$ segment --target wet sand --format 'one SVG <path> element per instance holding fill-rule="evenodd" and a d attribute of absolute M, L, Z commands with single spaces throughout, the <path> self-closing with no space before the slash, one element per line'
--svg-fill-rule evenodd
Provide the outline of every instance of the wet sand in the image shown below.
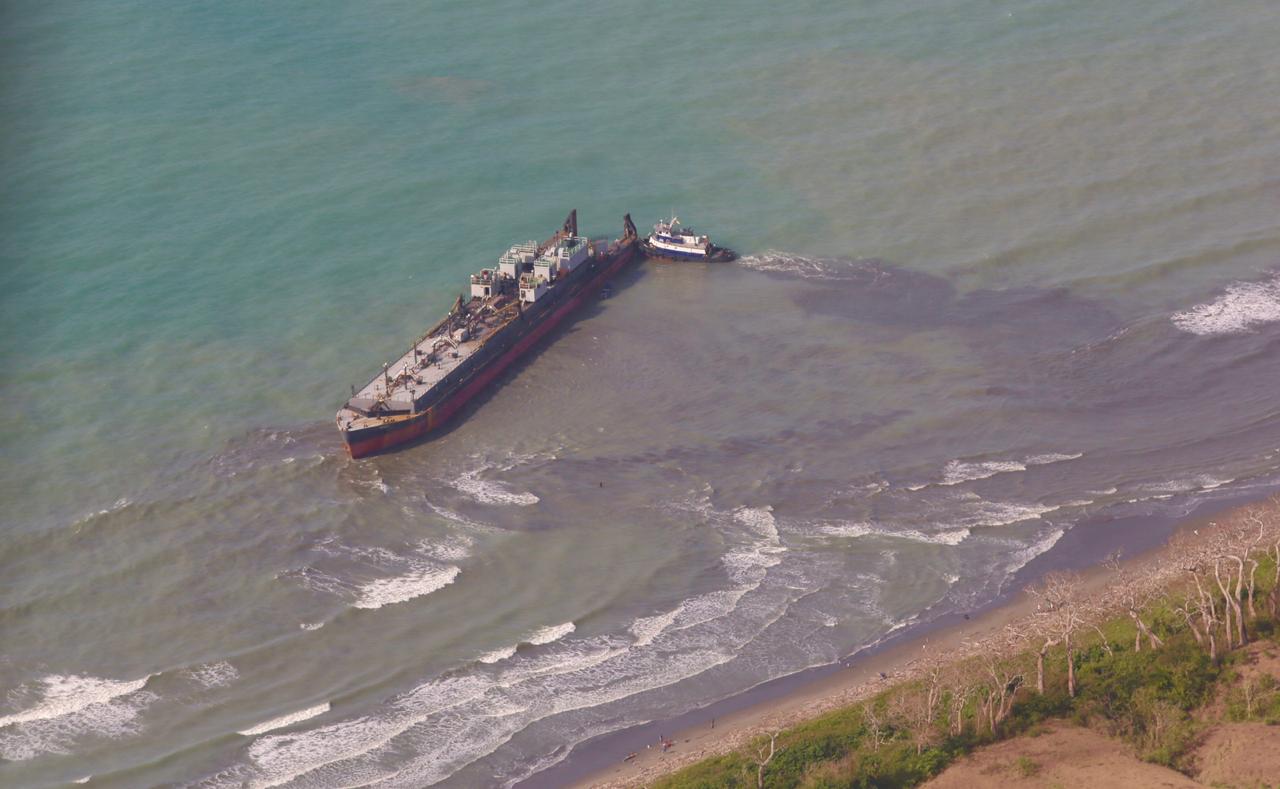
<path fill-rule="evenodd" d="M 1198 528 L 1212 518 L 1267 497 L 1267 492 L 1259 491 L 1233 499 L 1204 504 L 1182 518 L 1100 519 L 1083 523 L 1066 534 L 1054 549 L 1021 569 L 1006 593 L 979 611 L 941 615 L 831 665 L 818 667 L 763 684 L 741 694 L 684 715 L 615 732 L 584 743 L 557 765 L 518 784 L 521 789 L 542 789 L 552 787 L 624 787 L 644 785 L 693 762 L 736 749 L 754 737 L 784 728 L 867 697 L 893 684 L 912 678 L 917 668 L 917 656 L 926 651 L 967 655 L 1035 608 L 1025 589 L 1051 570 L 1080 570 L 1088 590 L 1102 589 L 1113 576 L 1101 566 L 1102 560 L 1119 549 L 1128 568 L 1153 571 L 1165 554 L 1170 539 L 1176 532 Z M 665 752 L 662 747 L 663 738 L 673 743 Z"/>

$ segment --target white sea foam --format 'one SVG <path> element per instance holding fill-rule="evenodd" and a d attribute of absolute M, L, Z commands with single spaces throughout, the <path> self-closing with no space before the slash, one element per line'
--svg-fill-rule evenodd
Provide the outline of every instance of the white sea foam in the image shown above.
<path fill-rule="evenodd" d="M 805 278 L 831 280 L 848 276 L 851 262 L 825 258 L 814 258 L 773 250 L 767 250 L 760 253 L 744 256 L 738 260 L 738 265 L 761 271 L 794 274 Z"/>
<path fill-rule="evenodd" d="M 1202 474 L 1192 478 L 1146 484 L 1137 489 L 1137 493 L 1156 493 L 1162 495 L 1152 496 L 1138 496 L 1130 501 L 1136 502 L 1151 499 L 1168 499 L 1174 494 L 1214 490 L 1235 481 L 1234 478 L 1216 476 L 1208 474 Z"/>
<path fill-rule="evenodd" d="M 468 495 L 480 503 L 492 505 L 530 506 L 539 502 L 540 498 L 533 493 L 514 491 L 499 481 L 481 479 L 479 475 L 488 469 L 483 468 L 465 473 L 449 482 L 450 486 Z"/>
<path fill-rule="evenodd" d="M 939 484 L 949 486 L 955 485 L 960 483 L 988 478 L 999 474 L 1026 470 L 1027 466 L 1023 463 L 1015 461 L 998 461 L 966 462 L 958 460 L 951 460 L 944 469 L 943 479 Z"/>
<path fill-rule="evenodd" d="M 1210 301 L 1175 314 L 1171 319 L 1175 326 L 1183 331 L 1202 336 L 1225 335 L 1249 333 L 1259 325 L 1280 321 L 1280 274 L 1274 274 L 1268 279 L 1257 282 L 1237 282 L 1228 286 L 1222 295 Z"/>
<path fill-rule="evenodd" d="M 427 505 L 438 515 L 448 521 L 478 532 L 487 533 L 497 533 L 501 531 L 493 526 L 470 519 L 461 514 L 432 502 L 428 500 Z"/>
<path fill-rule="evenodd" d="M 420 562 L 413 569 L 401 575 L 367 582 L 359 587 L 357 600 L 353 604 L 355 608 L 366 609 L 377 609 L 387 605 L 404 602 L 436 591 L 454 582 L 460 573 L 460 568 L 456 566 L 441 567 L 432 563 Z"/>
<path fill-rule="evenodd" d="M 543 627 L 535 631 L 527 637 L 526 642 L 535 645 L 543 645 L 551 643 L 560 639 L 574 632 L 576 628 L 575 624 L 570 621 L 559 625 Z"/>
<path fill-rule="evenodd" d="M 1058 509 L 1063 505 L 1034 504 L 1011 502 L 998 502 L 979 499 L 975 497 L 975 500 L 964 507 L 964 512 L 958 518 L 959 523 L 967 527 L 985 526 L 990 527 L 1004 526 L 1028 520 L 1033 520 Z"/>
<path fill-rule="evenodd" d="M 71 525 L 78 528 L 99 517 L 105 516 L 125 508 L 131 505 L 133 501 L 127 497 L 120 497 L 110 507 L 87 513 L 73 521 Z"/>
<path fill-rule="evenodd" d="M 1065 532 L 1062 528 L 1055 528 L 1043 535 L 1032 544 L 1014 553 L 1006 565 L 1006 573 L 1011 574 L 1024 566 L 1036 557 L 1050 550 L 1061 538 Z"/>
<path fill-rule="evenodd" d="M 970 535 L 969 528 L 945 529 L 934 532 L 926 532 L 916 529 L 888 527 L 862 522 L 824 524 L 816 529 L 819 533 L 841 538 L 854 538 L 870 535 L 901 539 L 932 544 L 957 545 Z"/>
<path fill-rule="evenodd" d="M 461 561 L 470 555 L 474 540 L 462 534 L 452 534 L 444 538 L 436 540 L 424 541 L 419 545 L 419 552 L 438 561 L 448 563 Z"/>
<path fill-rule="evenodd" d="M 635 646 L 646 646 L 650 644 L 679 618 L 686 607 L 682 604 L 667 612 L 637 619 L 633 622 L 629 630 L 635 638 Z"/>
<path fill-rule="evenodd" d="M 1046 453 L 1028 457 L 1025 462 L 1031 465 L 1045 465 L 1082 458 L 1084 453 Z"/>
<path fill-rule="evenodd" d="M 971 535 L 968 527 L 959 529 L 950 529 L 927 533 L 916 530 L 905 530 L 889 533 L 889 535 L 920 542 L 953 546 L 957 545 Z"/>
<path fill-rule="evenodd" d="M 985 479 L 1001 474 L 1025 471 L 1031 466 L 1039 466 L 1073 460 L 1083 457 L 1083 453 L 1044 453 L 1029 456 L 1021 460 L 1006 459 L 1002 460 L 968 461 L 959 459 L 951 460 L 944 466 L 941 480 L 935 484 L 945 486 L 953 486 L 967 482 Z M 906 486 L 908 491 L 918 491 L 934 483 L 924 482 Z"/>
<path fill-rule="evenodd" d="M 498 663 L 515 655 L 518 649 L 516 645 L 501 648 L 484 653 L 477 658 L 480 662 L 488 664 Z"/>
<path fill-rule="evenodd" d="M 210 784 L 233 786 L 272 786 L 300 779 L 303 784 L 417 786 L 434 784 L 495 749 L 537 720 L 597 706 L 673 684 L 727 662 L 764 629 L 783 620 L 790 601 L 802 593 L 793 578 L 756 593 L 782 555 L 777 523 L 767 508 L 719 512 L 703 504 L 695 507 L 732 545 L 724 564 L 733 586 L 685 599 L 670 611 L 636 620 L 629 635 L 580 636 L 569 622 L 536 630 L 524 639 L 540 648 L 520 651 L 510 647 L 487 654 L 493 663 L 463 674 L 447 673 L 379 705 L 376 712 L 308 730 L 263 735 L 249 746 L 247 762 L 214 777 Z"/>
<path fill-rule="evenodd" d="M 209 689 L 227 686 L 240 677 L 239 671 L 230 663 L 224 660 L 203 665 L 189 670 L 192 679 L 203 687 Z"/>
<path fill-rule="evenodd" d="M 150 676 L 135 680 L 117 681 L 78 675 L 49 675 L 38 682 L 42 697 L 39 702 L 23 711 L 0 718 L 0 759 L 19 761 L 33 758 L 42 753 L 69 753 L 77 741 L 86 737 L 118 738 L 134 734 L 141 729 L 137 719 L 143 710 L 158 699 L 157 695 L 143 689 Z"/>
<path fill-rule="evenodd" d="M 245 736 L 257 736 L 273 730 L 285 727 L 324 714 L 330 710 L 330 702 L 324 703 L 275 718 L 237 732 Z"/>
<path fill-rule="evenodd" d="M 781 554 L 787 550 L 781 543 L 775 519 L 770 508 L 739 508 L 732 513 L 733 522 L 746 528 L 753 538 L 750 542 L 731 549 L 722 556 L 721 561 L 731 579 L 744 590 L 758 586 L 768 569 L 777 565 L 782 561 Z"/>
<path fill-rule="evenodd" d="M 855 538 L 871 534 L 881 534 L 882 532 L 869 523 L 863 522 L 844 522 L 820 526 L 818 531 L 829 536 L 848 538 Z"/>
<path fill-rule="evenodd" d="M 135 680 L 110 680 L 81 675 L 48 675 L 39 681 L 42 688 L 42 698 L 37 704 L 23 711 L 0 717 L 0 728 L 12 725 L 56 718 L 76 713 L 96 704 L 102 704 L 143 689 L 151 675 Z"/>

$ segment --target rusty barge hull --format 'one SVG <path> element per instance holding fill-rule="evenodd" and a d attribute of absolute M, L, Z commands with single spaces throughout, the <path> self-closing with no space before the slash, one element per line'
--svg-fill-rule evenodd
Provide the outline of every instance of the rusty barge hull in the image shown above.
<path fill-rule="evenodd" d="M 472 298 L 472 310 L 481 307 L 500 317 L 465 360 L 421 394 L 411 391 L 408 409 L 397 413 L 371 412 L 360 407 L 361 399 L 355 396 L 338 414 L 338 428 L 352 458 L 367 457 L 424 438 L 448 424 L 467 403 L 490 387 L 506 368 L 525 355 L 639 255 L 638 243 L 628 218 L 626 235 L 599 251 L 533 301 Z M 460 298 L 453 311 L 424 337 L 420 344 L 437 334 L 464 304 Z M 539 250 L 564 237 L 576 232 L 576 221 L 572 214 L 565 230 L 540 246 Z M 383 396 L 396 393 L 398 384 L 384 374 Z M 377 391 L 378 378 L 363 390 Z M 413 386 L 413 379 L 406 367 L 406 386 Z M 411 358 L 420 359 L 417 350 Z"/>

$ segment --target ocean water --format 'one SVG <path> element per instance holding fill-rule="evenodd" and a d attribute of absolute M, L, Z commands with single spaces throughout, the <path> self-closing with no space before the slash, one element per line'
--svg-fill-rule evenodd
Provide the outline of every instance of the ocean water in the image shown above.
<path fill-rule="evenodd" d="M 1280 466 L 1280 137 L 1280 20 L 1273 3 L 823 2 L 705 8 L 683 3 L 140 3 L 7 3 L 3 15 L 3 333 L 0 571 L 0 783 L 9 786 L 400 786 L 508 785 L 557 762 L 585 738 L 704 705 L 776 677 L 834 661 L 931 616 L 981 605 L 1081 521 L 1186 511 L 1203 501 L 1277 487 Z M 517 241 L 547 235 L 572 207 L 592 235 L 618 234 L 626 211 L 643 227 L 672 211 L 744 254 L 735 265 L 638 265 L 436 440 L 361 463 L 346 458 L 331 419 L 352 384 L 366 380 L 449 307 L 469 275 Z"/>

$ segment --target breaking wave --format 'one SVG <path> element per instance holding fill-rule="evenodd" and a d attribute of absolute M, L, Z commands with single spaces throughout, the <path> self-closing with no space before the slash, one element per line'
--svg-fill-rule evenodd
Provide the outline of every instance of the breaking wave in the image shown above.
<path fill-rule="evenodd" d="M 515 655 L 518 648 L 517 646 L 509 646 L 490 651 L 479 656 L 477 660 L 482 663 L 491 664 L 499 662 Z"/>
<path fill-rule="evenodd" d="M 74 714 L 97 704 L 108 703 L 115 699 L 141 690 L 150 679 L 150 675 L 137 680 L 112 680 L 80 675 L 49 675 L 38 681 L 42 688 L 41 699 L 37 704 L 23 711 L 0 717 L 0 728 L 12 725 L 52 719 Z"/>
<path fill-rule="evenodd" d="M 460 573 L 460 568 L 456 566 L 440 567 L 434 564 L 424 562 L 403 575 L 371 581 L 359 587 L 357 600 L 353 604 L 354 608 L 367 609 L 377 609 L 387 605 L 404 602 L 436 591 L 454 582 Z"/>
<path fill-rule="evenodd" d="M 577 629 L 573 622 L 567 622 L 559 625 L 544 627 L 539 629 L 530 635 L 527 640 L 529 644 L 538 645 L 543 645 L 551 643 L 560 639 L 572 633 Z"/>
<path fill-rule="evenodd" d="M 609 703 L 677 683 L 734 659 L 741 647 L 782 617 L 795 592 L 790 585 L 753 599 L 785 551 L 769 508 L 745 508 L 719 513 L 704 502 L 685 508 L 702 516 L 731 542 L 721 561 L 729 586 L 686 599 L 670 611 L 634 620 L 629 634 L 580 635 L 572 621 L 536 629 L 522 641 L 538 648 L 526 650 L 508 647 L 483 654 L 468 672 L 448 672 L 379 704 L 377 711 L 307 730 L 259 736 L 247 749 L 246 761 L 207 780 L 206 786 L 272 786 L 295 781 L 300 785 L 328 785 L 345 780 L 400 786 L 423 786 L 443 779 L 498 748 L 535 721 Z M 413 755 L 407 764 L 387 765 L 391 755 Z"/>
<path fill-rule="evenodd" d="M 965 461 L 957 459 L 948 462 L 944 468 L 942 481 L 937 484 L 945 486 L 952 486 L 965 482 L 989 478 L 998 474 L 1026 471 L 1028 467 L 1046 465 L 1081 458 L 1084 453 L 1046 453 L 1027 457 L 1022 460 Z"/>
<path fill-rule="evenodd" d="M 137 733 L 140 728 L 137 719 L 141 712 L 160 697 L 143 689 L 152 675 L 135 680 L 112 680 L 80 675 L 48 675 L 35 683 L 16 689 L 9 694 L 10 702 L 38 694 L 40 700 L 23 711 L 0 717 L 0 758 L 11 761 L 28 760 L 42 753 L 68 753 L 75 742 L 84 737 L 117 738 Z"/>
<path fill-rule="evenodd" d="M 870 535 L 908 540 L 916 542 L 953 546 L 958 545 L 971 534 L 969 528 L 946 529 L 928 533 L 915 529 L 894 529 L 863 522 L 827 524 L 817 528 L 818 532 L 830 536 L 844 538 L 854 538 Z"/>
<path fill-rule="evenodd" d="M 1258 282 L 1239 282 L 1229 285 L 1223 294 L 1212 300 L 1173 315 L 1171 319 L 1176 327 L 1188 333 L 1204 336 L 1225 335 L 1249 333 L 1262 324 L 1280 321 L 1280 273 L 1276 273 L 1266 280 Z"/>
<path fill-rule="evenodd" d="M 988 478 L 997 474 L 1020 471 L 1025 471 L 1027 467 L 1024 463 L 1013 461 L 992 461 L 969 463 L 957 460 L 951 460 L 944 469 L 941 485 L 950 486 L 964 482 Z"/>
<path fill-rule="evenodd" d="M 378 574 L 383 576 L 367 580 L 350 580 L 351 569 L 327 570 L 317 566 L 308 566 L 289 573 L 308 588 L 347 599 L 356 609 L 376 609 L 427 595 L 453 583 L 462 572 L 459 566 L 447 563 L 443 558 L 460 559 L 467 555 L 470 539 L 462 535 L 453 535 L 438 541 L 422 541 L 406 556 L 382 547 L 360 547 L 343 545 L 332 538 L 320 542 L 313 549 L 331 559 L 358 564 L 354 572 L 361 574 Z M 313 627 L 303 623 L 303 629 L 318 629 L 322 623 Z"/>
<path fill-rule="evenodd" d="M 330 702 L 324 703 L 266 721 L 250 728 L 236 732 L 245 736 L 256 736 L 270 731 L 288 726 L 324 714 L 330 710 Z"/>
<path fill-rule="evenodd" d="M 189 670 L 190 677 L 198 684 L 207 689 L 224 687 L 230 684 L 240 677 L 239 671 L 227 661 L 223 660 L 199 666 Z"/>

